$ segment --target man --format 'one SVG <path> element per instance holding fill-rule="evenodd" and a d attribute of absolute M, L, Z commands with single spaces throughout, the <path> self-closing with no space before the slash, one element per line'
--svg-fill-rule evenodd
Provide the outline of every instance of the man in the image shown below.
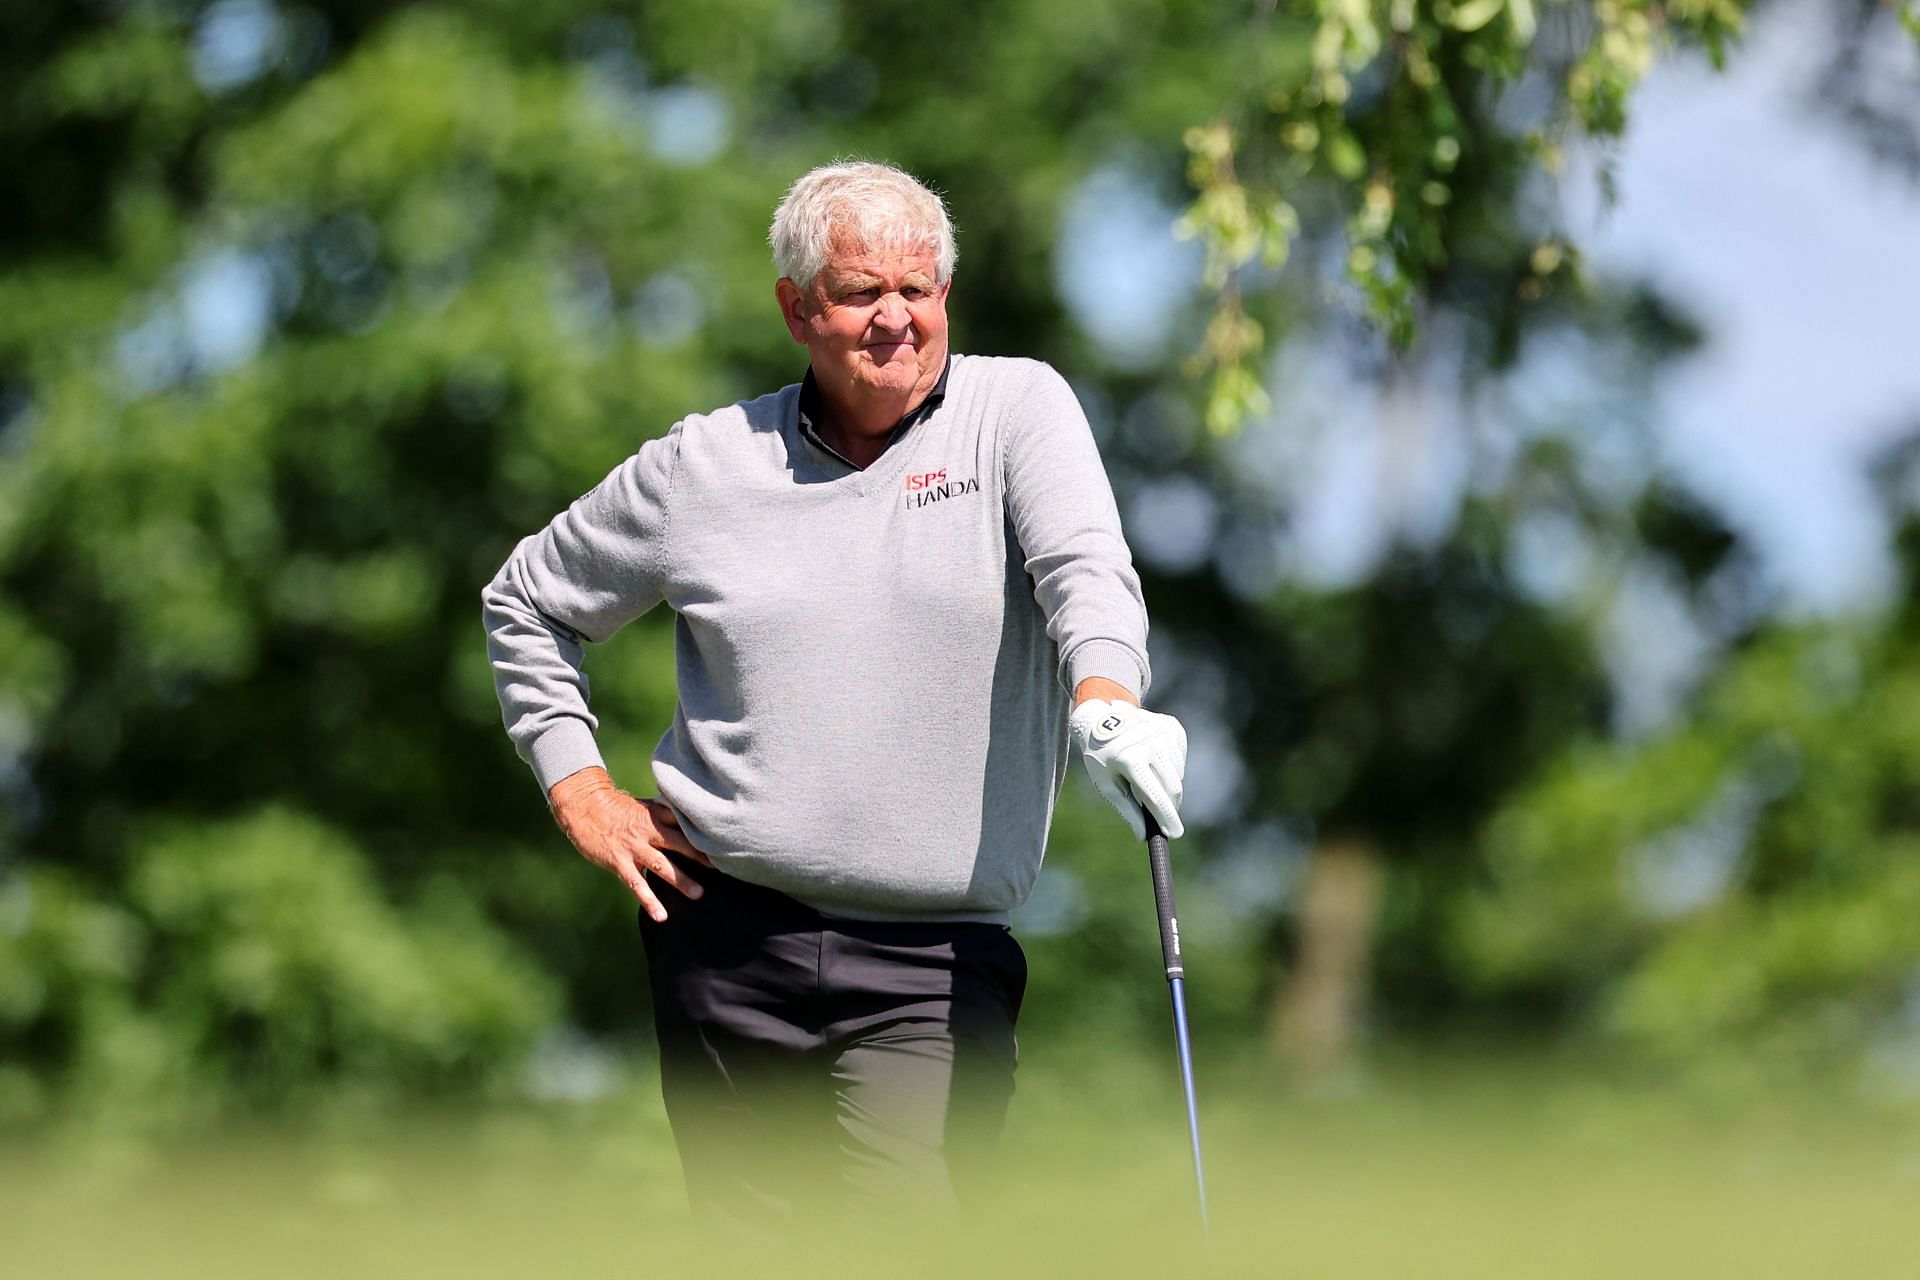
<path fill-rule="evenodd" d="M 802 383 L 675 424 L 515 551 L 483 594 L 490 652 L 508 733 L 546 791 L 557 823 L 585 858 L 619 876 L 639 901 L 667 1105 L 695 1207 L 763 1219 L 828 1204 L 947 1200 L 964 1149 L 998 1134 L 1011 1092 L 1026 962 L 1004 923 L 1033 887 L 1072 736 L 1099 788 L 1143 836 L 1142 806 L 1177 836 L 1186 744 L 1179 724 L 1138 706 L 1149 679 L 1144 608 L 1109 486 L 1083 414 L 1063 378 L 1041 362 L 949 355 L 946 308 L 956 251 L 943 202 L 903 171 L 875 164 L 834 164 L 803 175 L 777 209 L 772 228 L 780 314 L 810 363 Z M 635 799 L 609 779 L 595 745 L 581 651 L 662 601 L 675 610 L 679 707 L 653 758 L 659 798 Z"/>

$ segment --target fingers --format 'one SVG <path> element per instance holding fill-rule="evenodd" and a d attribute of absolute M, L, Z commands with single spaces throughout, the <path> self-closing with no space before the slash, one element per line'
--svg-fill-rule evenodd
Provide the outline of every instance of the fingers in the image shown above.
<path fill-rule="evenodd" d="M 1169 721 L 1172 731 L 1119 761 L 1116 766 L 1127 782 L 1130 792 L 1151 813 L 1162 832 L 1171 839 L 1184 835 L 1184 825 L 1179 815 L 1179 809 L 1184 797 L 1184 772 L 1186 753 L 1186 735 L 1176 721 Z"/>
<path fill-rule="evenodd" d="M 1179 815 L 1179 807 L 1183 797 L 1183 759 L 1174 759 L 1164 746 L 1179 746 L 1179 756 L 1184 757 L 1184 742 L 1170 744 L 1150 744 L 1150 749 L 1137 750 L 1115 762 L 1113 769 L 1121 777 L 1128 792 L 1152 816 L 1161 832 L 1171 839 L 1184 835 L 1184 826 Z"/>
<path fill-rule="evenodd" d="M 633 851 L 634 861 L 645 871 L 670 885 L 689 900 L 699 899 L 704 891 L 686 870 L 664 854 L 669 850 L 711 867 L 706 856 L 693 847 L 671 807 L 654 798 L 638 801 L 648 814 L 650 831 L 644 846 Z"/>
<path fill-rule="evenodd" d="M 650 848 L 643 853 L 636 853 L 635 860 L 647 872 L 664 881 L 690 900 L 698 899 L 703 895 L 704 889 L 687 871 L 667 857 L 656 848 Z"/>
<path fill-rule="evenodd" d="M 664 922 L 668 914 L 660 898 L 646 877 L 651 875 L 668 884 L 690 901 L 703 897 L 704 889 L 688 873 L 657 849 L 649 847 L 644 852 L 636 851 L 614 855 L 612 868 L 655 922 Z"/>
<path fill-rule="evenodd" d="M 615 858 L 613 869 L 639 901 L 648 916 L 658 924 L 667 920 L 667 912 L 648 884 L 640 870 L 631 860 L 624 858 Z"/>
<path fill-rule="evenodd" d="M 663 923 L 668 914 L 648 876 L 664 881 L 689 900 L 701 898 L 704 889 L 685 869 L 666 855 L 670 851 L 706 867 L 713 865 L 706 855 L 692 845 L 675 813 L 663 801 L 643 799 L 609 787 L 599 789 L 588 798 L 605 802 L 587 808 L 575 803 L 555 813 L 570 841 L 588 861 L 609 870 L 624 883 L 652 920 Z"/>
<path fill-rule="evenodd" d="M 654 814 L 657 837 L 654 843 L 656 847 L 673 851 L 705 865 L 711 865 L 706 856 L 694 846 L 671 809 L 663 803 L 653 802 L 650 807 Z"/>
<path fill-rule="evenodd" d="M 1129 786 L 1139 803 L 1152 814 L 1161 831 L 1169 838 L 1177 838 L 1184 834 L 1184 828 L 1180 820 L 1176 803 L 1155 771 L 1148 769 L 1131 775 L 1128 780 Z M 1141 834 L 1144 839 L 1144 827 Z"/>
<path fill-rule="evenodd" d="M 658 800 L 644 801 L 653 819 L 657 837 L 653 842 L 654 847 L 674 851 L 703 866 L 711 868 L 712 864 L 708 856 L 694 846 L 686 835 L 678 817 L 668 805 Z"/>

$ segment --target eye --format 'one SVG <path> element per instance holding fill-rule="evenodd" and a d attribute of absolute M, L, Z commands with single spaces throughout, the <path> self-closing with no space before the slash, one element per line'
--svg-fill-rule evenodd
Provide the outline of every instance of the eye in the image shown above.
<path fill-rule="evenodd" d="M 880 294 L 878 288 L 865 288 L 846 292 L 841 295 L 841 302 L 856 305 L 866 305 L 878 300 Z"/>
<path fill-rule="evenodd" d="M 909 301 L 918 301 L 930 296 L 930 290 L 914 286 L 910 286 L 901 290 L 903 298 Z"/>

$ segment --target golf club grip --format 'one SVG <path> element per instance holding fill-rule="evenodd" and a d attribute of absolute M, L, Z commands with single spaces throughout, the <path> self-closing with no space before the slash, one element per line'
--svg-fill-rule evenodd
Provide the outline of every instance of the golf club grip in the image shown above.
<path fill-rule="evenodd" d="M 1170 862 L 1169 840 L 1160 829 L 1151 813 L 1145 815 L 1150 865 L 1166 974 L 1169 979 L 1183 978 L 1184 972 L 1181 954 L 1175 897 Z"/>

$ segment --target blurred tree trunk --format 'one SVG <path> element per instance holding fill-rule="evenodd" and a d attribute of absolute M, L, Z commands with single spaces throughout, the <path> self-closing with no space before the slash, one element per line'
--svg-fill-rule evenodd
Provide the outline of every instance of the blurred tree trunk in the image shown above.
<path fill-rule="evenodd" d="M 1300 900 L 1297 956 L 1292 971 L 1276 992 L 1271 1021 L 1272 1048 L 1301 1080 L 1326 1079 L 1349 1066 L 1366 1011 L 1371 977 L 1372 944 L 1382 896 L 1383 877 L 1377 847 L 1365 838 L 1348 837 L 1324 841 L 1309 861 Z"/>

